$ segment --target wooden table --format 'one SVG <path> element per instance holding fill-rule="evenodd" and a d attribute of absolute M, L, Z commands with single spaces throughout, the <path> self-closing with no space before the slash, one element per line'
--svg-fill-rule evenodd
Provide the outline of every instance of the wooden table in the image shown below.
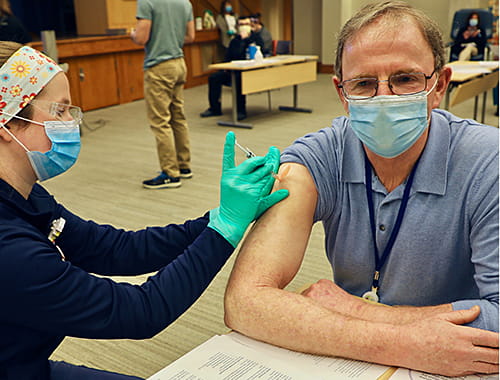
<path fill-rule="evenodd" d="M 475 98 L 474 109 L 474 114 L 473 119 L 477 118 L 478 95 L 483 94 L 482 107 L 482 113 L 481 122 L 484 124 L 486 99 L 487 91 L 498 86 L 499 70 L 499 61 L 456 61 L 446 65 L 452 68 L 452 74 L 450 83 L 446 93 L 445 102 L 445 109 L 473 97 Z"/>
<path fill-rule="evenodd" d="M 241 91 L 243 95 L 276 89 L 288 86 L 293 86 L 293 106 L 280 106 L 279 109 L 284 111 L 307 112 L 312 112 L 312 110 L 298 107 L 298 84 L 315 81 L 317 77 L 317 56 L 297 55 L 282 55 L 265 58 L 262 62 L 257 62 L 253 60 L 235 61 L 224 63 L 213 64 L 209 66 L 210 69 L 223 70 L 230 70 L 232 82 L 232 121 L 218 121 L 218 125 L 247 128 L 252 128 L 251 124 L 237 122 L 237 90 L 235 85 L 236 81 L 237 73 L 241 73 Z"/>

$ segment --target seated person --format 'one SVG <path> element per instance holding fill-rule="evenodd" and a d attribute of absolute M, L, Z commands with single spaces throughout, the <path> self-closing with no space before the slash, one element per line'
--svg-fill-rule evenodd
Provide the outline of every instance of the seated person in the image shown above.
<path fill-rule="evenodd" d="M 272 36 L 269 30 L 263 25 L 261 21 L 261 17 L 260 12 L 251 16 L 251 21 L 252 31 L 260 35 L 264 44 L 262 48 L 262 53 L 264 57 L 272 56 L 272 45 L 273 41 Z"/>
<path fill-rule="evenodd" d="M 487 40 L 486 38 L 486 34 L 479 26 L 480 22 L 479 13 L 473 12 L 469 15 L 467 25 L 460 30 L 456 40 L 451 48 L 452 52 L 452 57 L 458 57 L 458 61 L 466 61 L 471 60 L 472 57 L 478 55 L 483 55 Z"/>
<path fill-rule="evenodd" d="M 300 138 L 282 153 L 279 182 L 274 188 L 288 188 L 290 196 L 260 218 L 244 242 L 234 266 L 225 295 L 225 322 L 228 327 L 256 339 L 293 350 L 317 354 L 343 357 L 451 376 L 498 372 L 499 213 L 498 182 L 498 129 L 460 118 L 437 108 L 445 94 L 452 70 L 445 66 L 445 55 L 440 27 L 424 13 L 403 1 L 386 1 L 365 6 L 350 19 L 340 32 L 336 56 L 334 86 L 349 117 L 336 117 L 332 126 Z M 333 281 L 323 278 L 300 294 L 284 290 L 301 266 L 313 224 L 319 221 L 324 225 L 326 254 L 333 268 Z"/>
<path fill-rule="evenodd" d="M 235 60 L 242 60 L 246 59 L 247 49 L 250 44 L 254 43 L 262 48 L 264 44 L 260 35 L 252 31 L 250 17 L 246 16 L 241 16 L 238 21 L 238 34 L 232 39 L 226 52 L 225 62 L 229 62 Z M 231 86 L 231 72 L 226 70 L 221 70 L 214 73 L 209 76 L 209 108 L 200 114 L 201 117 L 217 116 L 222 115 L 221 104 L 222 85 Z M 241 76 L 237 72 L 237 114 L 238 120 L 242 120 L 246 118 L 246 96 L 241 94 Z"/>

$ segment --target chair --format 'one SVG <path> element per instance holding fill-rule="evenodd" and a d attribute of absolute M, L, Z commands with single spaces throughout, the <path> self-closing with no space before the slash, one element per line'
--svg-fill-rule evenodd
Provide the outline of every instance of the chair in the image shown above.
<path fill-rule="evenodd" d="M 452 40 L 449 44 L 450 47 L 454 46 L 460 30 L 467 25 L 469 15 L 474 12 L 478 14 L 480 19 L 479 27 L 485 31 L 487 40 L 492 39 L 494 15 L 489 10 L 485 9 L 471 9 L 463 9 L 459 10 L 454 14 L 450 36 Z M 470 59 L 474 61 L 488 60 L 490 49 L 489 45 L 487 43 L 483 54 L 478 54 Z M 450 49 L 450 62 L 458 60 L 458 54 L 453 53 L 453 49 Z"/>
<path fill-rule="evenodd" d="M 272 49 L 272 55 L 275 56 L 277 55 L 292 54 L 292 41 L 288 40 L 273 40 Z"/>

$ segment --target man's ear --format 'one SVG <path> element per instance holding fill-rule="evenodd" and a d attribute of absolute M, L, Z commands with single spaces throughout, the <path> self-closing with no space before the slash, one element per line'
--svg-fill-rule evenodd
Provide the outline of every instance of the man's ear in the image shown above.
<path fill-rule="evenodd" d="M 444 66 L 439 75 L 438 82 L 435 89 L 435 94 L 432 106 L 432 108 L 437 108 L 441 102 L 445 95 L 449 85 L 451 78 L 452 70 L 450 67 Z"/>
<path fill-rule="evenodd" d="M 339 78 L 337 76 L 333 76 L 332 81 L 334 86 L 336 90 L 340 100 L 342 103 L 343 107 L 345 110 L 348 115 L 348 104 L 346 99 L 345 98 L 341 88 L 339 86 L 341 82 Z"/>

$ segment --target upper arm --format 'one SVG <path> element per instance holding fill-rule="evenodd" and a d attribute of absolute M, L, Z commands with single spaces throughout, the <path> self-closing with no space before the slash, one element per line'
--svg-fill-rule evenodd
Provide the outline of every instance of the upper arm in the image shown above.
<path fill-rule="evenodd" d="M 144 45 L 149 41 L 151 29 L 152 21 L 148 19 L 139 18 L 137 20 L 135 32 L 133 39 L 134 42 L 140 45 Z"/>
<path fill-rule="evenodd" d="M 194 41 L 195 37 L 195 29 L 194 20 L 190 20 L 192 21 L 188 21 L 186 27 L 186 31 L 184 41 L 184 43 L 191 43 Z"/>
<path fill-rule="evenodd" d="M 289 189 L 289 197 L 275 205 L 260 218 L 250 232 L 243 244 L 233 269 L 228 286 L 228 296 L 234 291 L 236 296 L 241 291 L 248 287 L 266 287 L 284 288 L 294 277 L 301 265 L 312 227 L 317 195 L 315 184 L 307 168 L 302 165 L 294 163 L 286 163 L 281 166 L 280 171 L 281 180 L 275 184 L 275 189 L 284 188 Z"/>

